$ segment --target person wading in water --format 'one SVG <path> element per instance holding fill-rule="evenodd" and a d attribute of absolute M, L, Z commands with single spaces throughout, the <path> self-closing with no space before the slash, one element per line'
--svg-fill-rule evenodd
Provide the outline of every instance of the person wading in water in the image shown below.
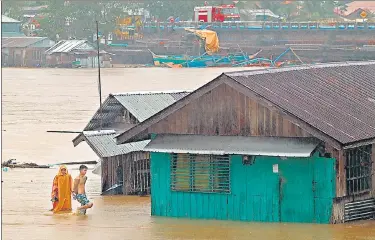
<path fill-rule="evenodd" d="M 51 196 L 51 200 L 53 204 L 53 208 L 50 210 L 54 212 L 54 213 L 63 212 L 68 212 L 72 210 L 71 200 L 72 188 L 72 178 L 70 174 L 69 174 L 66 165 L 61 165 L 58 172 L 53 181 L 52 191 Z"/>
<path fill-rule="evenodd" d="M 80 173 L 79 174 L 74 180 L 74 192 L 75 196 L 74 197 L 81 205 L 81 206 L 77 208 L 77 214 L 86 214 L 86 209 L 91 208 L 92 208 L 93 204 L 87 198 L 85 190 L 85 186 L 87 179 L 86 172 L 87 174 L 87 166 L 83 165 L 82 164 L 79 168 Z"/>

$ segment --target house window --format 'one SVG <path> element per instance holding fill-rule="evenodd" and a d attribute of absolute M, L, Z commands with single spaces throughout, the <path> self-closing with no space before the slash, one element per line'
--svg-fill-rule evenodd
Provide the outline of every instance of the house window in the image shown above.
<path fill-rule="evenodd" d="M 37 50 L 33 50 L 32 52 L 32 56 L 33 60 L 41 60 L 41 52 Z"/>
<path fill-rule="evenodd" d="M 171 164 L 171 189 L 174 191 L 196 192 L 215 193 L 230 193 L 230 160 L 229 156 L 205 155 L 181 154 L 173 154 Z"/>
<path fill-rule="evenodd" d="M 363 146 L 345 151 L 346 157 L 346 182 L 348 195 L 350 195 L 365 192 L 371 190 L 371 177 L 372 161 L 371 157 L 372 151 L 372 145 Z"/>

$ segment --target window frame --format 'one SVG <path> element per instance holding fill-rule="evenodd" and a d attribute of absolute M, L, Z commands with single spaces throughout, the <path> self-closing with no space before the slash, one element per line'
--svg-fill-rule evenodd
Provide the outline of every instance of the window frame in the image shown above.
<path fill-rule="evenodd" d="M 170 187 L 171 191 L 176 192 L 201 193 L 231 194 L 231 160 L 229 155 L 225 155 L 193 154 L 181 154 L 171 153 L 170 174 Z M 178 164 L 183 166 L 178 171 Z M 207 159 L 202 163 L 202 157 Z M 219 167 L 221 168 L 220 172 L 216 171 Z M 179 161 L 178 157 L 182 157 Z M 207 180 L 207 187 L 205 184 Z M 207 170 L 207 173 L 203 172 Z"/>
<path fill-rule="evenodd" d="M 345 151 L 345 159 L 346 181 L 346 185 L 347 195 L 351 196 L 370 192 L 372 189 L 372 166 L 374 159 L 372 159 L 372 144 L 366 145 L 355 148 L 349 149 Z"/>

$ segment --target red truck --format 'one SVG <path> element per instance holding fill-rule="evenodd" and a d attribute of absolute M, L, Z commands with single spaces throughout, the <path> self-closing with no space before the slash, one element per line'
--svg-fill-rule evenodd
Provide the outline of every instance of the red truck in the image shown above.
<path fill-rule="evenodd" d="M 194 7 L 194 19 L 192 19 L 196 22 L 214 22 L 235 21 L 240 21 L 240 14 L 238 8 L 233 4 L 228 4 L 230 5 L 210 6 Z"/>

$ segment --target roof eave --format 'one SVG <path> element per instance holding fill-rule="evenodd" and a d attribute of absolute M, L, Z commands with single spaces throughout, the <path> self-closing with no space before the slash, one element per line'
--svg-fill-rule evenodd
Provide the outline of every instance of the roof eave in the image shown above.
<path fill-rule="evenodd" d="M 370 138 L 357 141 L 344 144 L 343 147 L 344 150 L 349 149 L 355 148 L 367 145 L 374 144 L 375 144 L 375 136 L 374 138 Z"/>
<path fill-rule="evenodd" d="M 78 146 L 82 141 L 85 141 L 85 138 L 83 133 L 82 132 L 72 140 L 73 144 L 74 147 Z"/>

